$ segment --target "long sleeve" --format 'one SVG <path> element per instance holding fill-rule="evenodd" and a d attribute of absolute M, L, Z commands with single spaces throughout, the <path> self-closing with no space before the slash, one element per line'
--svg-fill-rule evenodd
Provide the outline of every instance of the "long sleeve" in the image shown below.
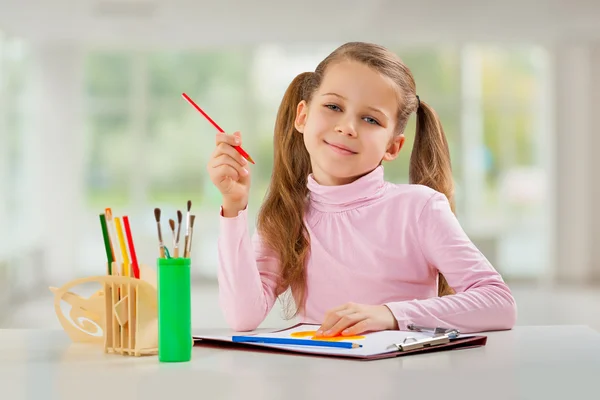
<path fill-rule="evenodd" d="M 231 328 L 237 331 L 247 331 L 255 329 L 260 325 L 274 305 L 277 297 L 277 285 L 279 274 L 279 262 L 276 256 L 264 246 L 256 233 L 250 238 L 247 226 L 247 209 L 243 209 L 236 217 L 230 218 L 220 216 L 220 233 L 218 243 L 219 266 L 218 273 L 219 295 L 219 302 L 227 322 Z"/>
<path fill-rule="evenodd" d="M 424 256 L 429 264 L 436 267 L 445 277 L 451 287 L 455 290 L 456 294 L 422 300 L 416 300 L 386 304 L 395 316 L 401 329 L 412 323 L 423 326 L 434 327 L 440 326 L 458 328 L 462 333 L 510 329 L 514 326 L 517 314 L 515 301 L 508 287 L 494 268 L 466 235 L 450 208 L 445 196 L 437 192 L 427 201 L 417 222 L 418 239 Z"/>

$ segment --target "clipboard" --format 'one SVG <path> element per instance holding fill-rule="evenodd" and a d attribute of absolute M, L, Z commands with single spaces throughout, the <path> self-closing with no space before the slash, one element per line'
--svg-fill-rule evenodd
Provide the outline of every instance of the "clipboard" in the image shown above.
<path fill-rule="evenodd" d="M 475 348 L 485 346 L 487 342 L 487 336 L 481 335 L 462 335 L 457 329 L 449 328 L 428 328 L 410 325 L 408 331 L 383 331 L 364 334 L 362 340 L 347 339 L 361 344 L 361 348 L 351 349 L 326 348 L 318 346 L 295 346 L 264 343 L 259 341 L 239 342 L 233 340 L 234 336 L 222 336 L 194 335 L 194 345 L 201 347 L 219 348 L 246 351 L 300 355 L 318 357 L 331 357 L 367 361 L 443 351 Z M 319 325 L 304 324 L 300 323 L 291 327 L 266 333 L 254 334 L 258 337 L 285 337 L 289 334 L 315 330 Z"/>

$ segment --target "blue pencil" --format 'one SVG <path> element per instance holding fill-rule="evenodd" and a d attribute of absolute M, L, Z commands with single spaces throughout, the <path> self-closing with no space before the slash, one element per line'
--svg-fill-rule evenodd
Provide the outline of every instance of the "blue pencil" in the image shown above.
<path fill-rule="evenodd" d="M 233 336 L 231 341 L 242 343 L 254 343 L 277 344 L 291 345 L 310 346 L 324 347 L 345 348 L 357 348 L 362 347 L 362 345 L 350 342 L 334 342 L 318 340 L 293 339 L 289 338 L 278 338 L 254 336 Z"/>

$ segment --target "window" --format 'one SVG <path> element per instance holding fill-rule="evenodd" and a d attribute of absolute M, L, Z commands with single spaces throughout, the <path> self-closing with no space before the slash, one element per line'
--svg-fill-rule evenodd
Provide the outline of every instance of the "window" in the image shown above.
<path fill-rule="evenodd" d="M 0 31 L 0 159 L 0 187 L 2 191 L 2 198 L 0 202 L 0 213 L 2 217 L 2 236 L 7 239 L 2 241 L 2 245 L 7 249 L 18 239 L 15 235 L 15 228 L 21 221 L 26 212 L 22 208 L 22 199 L 28 194 L 23 192 L 23 180 L 25 172 L 24 157 L 24 136 L 29 118 L 27 106 L 27 86 L 30 72 L 29 68 L 30 64 L 27 49 L 21 40 L 4 35 Z M 0 247 L 0 253 L 4 250 Z"/>

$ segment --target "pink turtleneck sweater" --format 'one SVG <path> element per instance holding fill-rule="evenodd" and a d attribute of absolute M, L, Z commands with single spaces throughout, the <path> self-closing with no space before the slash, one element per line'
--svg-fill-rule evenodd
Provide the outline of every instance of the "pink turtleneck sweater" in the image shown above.
<path fill-rule="evenodd" d="M 401 330 L 412 324 L 430 327 L 450 327 L 460 329 L 463 333 L 513 328 L 516 317 L 516 305 L 509 289 L 501 277 L 465 234 L 451 210 L 445 196 L 425 186 L 405 184 L 393 184 L 385 181 L 383 167 L 379 166 L 375 170 L 350 184 L 339 186 L 321 186 L 310 175 L 308 179 L 309 199 L 305 220 L 310 237 L 311 248 L 307 266 L 307 294 L 305 311 L 301 314 L 301 322 L 320 324 L 328 310 L 348 302 L 375 305 L 386 305 L 393 313 Z M 220 263 L 218 274 L 220 303 L 228 324 L 235 330 L 244 331 L 256 329 L 272 308 L 277 297 L 275 290 L 279 269 L 277 256 L 262 244 L 258 233 L 250 236 L 247 225 L 247 208 L 232 218 L 220 217 L 219 255 Z M 457 294 L 441 297 L 437 296 L 438 269 Z"/>

